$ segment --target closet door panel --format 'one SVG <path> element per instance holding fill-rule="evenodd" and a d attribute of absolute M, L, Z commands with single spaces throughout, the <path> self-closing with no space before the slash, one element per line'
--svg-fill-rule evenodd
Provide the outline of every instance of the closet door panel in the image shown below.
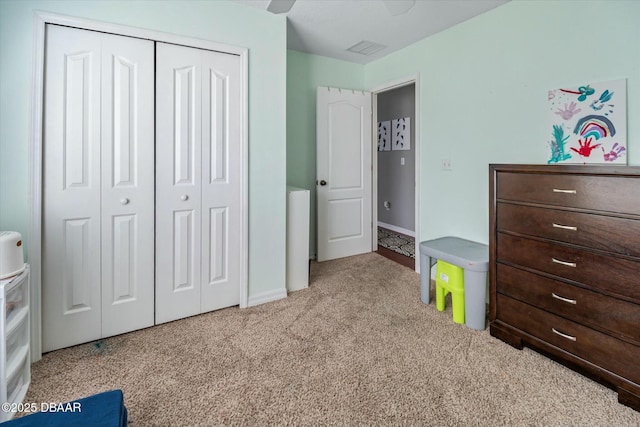
<path fill-rule="evenodd" d="M 102 181 L 102 335 L 106 337 L 150 326 L 154 324 L 154 100 L 154 42 L 146 40 L 102 34 L 102 135 L 101 143 L 102 161 Z"/>
<path fill-rule="evenodd" d="M 44 91 L 43 186 L 42 295 L 43 340 L 42 346 L 44 352 L 100 338 L 101 334 L 100 283 L 100 58 L 100 34 L 84 30 L 81 38 L 76 30 L 63 27 L 46 26 L 46 50 Z"/>
<path fill-rule="evenodd" d="M 201 146 L 202 108 L 202 70 L 199 50 L 157 42 L 156 49 L 156 246 L 156 323 L 162 323 L 200 313 L 201 251 L 202 218 L 201 189 L 202 170 L 200 160 L 202 156 Z"/>
<path fill-rule="evenodd" d="M 240 251 L 241 192 L 240 107 L 240 61 L 238 56 L 201 50 L 203 67 L 202 114 L 202 166 L 203 174 L 202 193 L 203 219 L 202 278 L 201 311 L 205 312 L 239 304 L 239 287 L 242 257 Z"/>

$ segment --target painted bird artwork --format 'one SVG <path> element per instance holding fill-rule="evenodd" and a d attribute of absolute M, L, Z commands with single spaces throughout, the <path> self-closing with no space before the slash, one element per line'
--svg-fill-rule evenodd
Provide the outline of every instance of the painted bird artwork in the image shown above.
<path fill-rule="evenodd" d="M 595 111 L 599 111 L 606 107 L 608 109 L 603 113 L 606 115 L 613 112 L 612 108 L 616 105 L 609 103 L 610 102 L 615 92 L 609 92 L 609 90 L 605 90 L 598 99 L 593 101 L 589 106 Z"/>

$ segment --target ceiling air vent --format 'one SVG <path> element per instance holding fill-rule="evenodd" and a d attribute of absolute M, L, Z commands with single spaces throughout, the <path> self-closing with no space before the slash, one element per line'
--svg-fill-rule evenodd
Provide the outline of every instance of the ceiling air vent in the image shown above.
<path fill-rule="evenodd" d="M 363 40 L 345 50 L 367 56 L 373 54 L 382 50 L 386 48 L 387 46 L 372 42 Z"/>

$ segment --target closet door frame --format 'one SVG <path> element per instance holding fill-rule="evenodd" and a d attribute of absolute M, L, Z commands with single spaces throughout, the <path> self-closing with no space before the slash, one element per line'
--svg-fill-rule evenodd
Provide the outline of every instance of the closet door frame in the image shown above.
<path fill-rule="evenodd" d="M 39 11 L 35 11 L 34 15 L 31 113 L 29 131 L 30 220 L 28 242 L 28 259 L 31 270 L 30 302 L 31 308 L 31 362 L 40 360 L 42 354 L 41 337 L 41 285 L 43 184 L 43 137 L 45 30 L 47 24 L 54 24 L 155 41 L 181 45 L 231 54 L 239 56 L 241 65 L 240 90 L 241 133 L 240 138 L 242 160 L 240 165 L 242 212 L 240 240 L 242 259 L 241 263 L 240 308 L 248 308 L 248 49 L 204 40 L 146 29 Z"/>

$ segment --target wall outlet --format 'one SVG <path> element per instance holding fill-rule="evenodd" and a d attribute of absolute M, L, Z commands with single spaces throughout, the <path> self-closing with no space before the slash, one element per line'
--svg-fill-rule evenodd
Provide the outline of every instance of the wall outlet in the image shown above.
<path fill-rule="evenodd" d="M 446 159 L 442 159 L 441 165 L 441 169 L 444 170 L 452 170 L 452 163 L 451 159 L 447 158 Z"/>

